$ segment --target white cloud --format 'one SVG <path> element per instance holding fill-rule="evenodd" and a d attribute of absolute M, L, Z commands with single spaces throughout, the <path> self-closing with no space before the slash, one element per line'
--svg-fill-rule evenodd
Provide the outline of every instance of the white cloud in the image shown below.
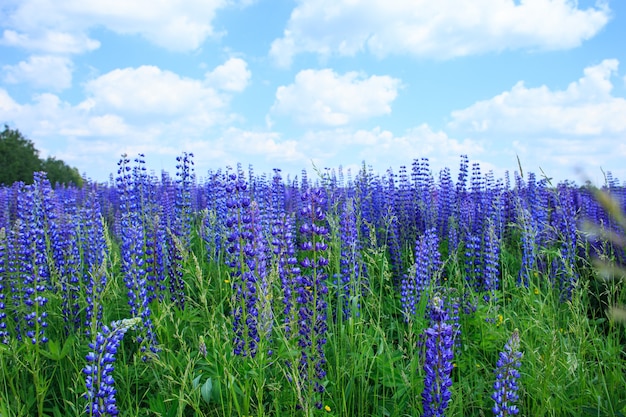
<path fill-rule="evenodd" d="M 144 0 L 92 0 L 88 1 L 76 0 L 59 1 L 51 0 L 25 0 L 5 19 L 4 26 L 9 29 L 4 31 L 2 43 L 50 52 L 57 52 L 61 49 L 67 52 L 83 52 L 98 46 L 98 42 L 88 38 L 86 34 L 91 27 L 102 27 L 119 34 L 139 34 L 156 45 L 175 51 L 190 51 L 198 49 L 207 38 L 218 35 L 211 24 L 218 10 L 230 4 L 228 0 L 162 0 L 158 1 Z"/>
<path fill-rule="evenodd" d="M 123 152 L 133 156 L 139 152 L 150 153 L 155 158 L 162 158 L 164 169 L 174 173 L 175 158 L 182 150 L 197 151 L 185 146 L 208 142 L 208 148 L 216 148 L 207 155 L 221 155 L 222 159 L 210 160 L 213 165 L 222 163 L 226 151 L 231 155 L 241 155 L 243 150 L 268 154 L 268 158 L 278 157 L 284 148 L 278 139 L 245 134 L 237 141 L 232 137 L 223 141 L 222 150 L 215 146 L 217 136 L 239 116 L 230 113 L 229 104 L 234 90 L 238 91 L 244 88 L 249 74 L 244 60 L 230 60 L 209 74 L 217 75 L 209 80 L 189 78 L 152 66 L 114 70 L 84 84 L 86 98 L 77 105 L 71 104 L 55 94 L 45 93 L 33 96 L 32 100 L 23 104 L 16 102 L 4 89 L 0 89 L 0 112 L 7 123 L 18 127 L 33 141 L 43 157 L 52 154 L 74 166 L 101 180 L 115 168 L 115 162 Z M 224 68 L 233 70 L 229 79 L 223 72 Z M 218 90 L 211 84 L 220 84 Z"/>
<path fill-rule="evenodd" d="M 423 0 L 301 0 L 292 13 L 282 38 L 277 39 L 272 43 L 270 54 L 280 66 L 289 66 L 294 55 L 303 52 L 311 52 L 323 55 L 335 54 L 352 55 L 365 49 L 380 57 L 392 54 L 406 54 L 444 59 L 455 57 L 509 49 L 551 50 L 573 48 L 595 35 L 610 19 L 610 11 L 604 3 L 599 3 L 595 8 L 579 9 L 576 2 L 565 0 L 531 0 L 516 2 L 509 0 L 441 0 L 437 1 Z"/>
<path fill-rule="evenodd" d="M 199 80 L 183 77 L 169 71 L 165 71 L 155 66 L 143 66 L 136 68 L 116 69 L 87 83 L 85 88 L 89 95 L 89 101 L 82 104 L 100 112 L 122 112 L 131 117 L 145 115 L 154 116 L 179 117 L 185 115 L 192 117 L 213 112 L 226 106 L 226 100 L 216 90 Z"/>
<path fill-rule="evenodd" d="M 0 88 L 0 110 L 6 117 L 10 117 L 16 113 L 19 109 L 19 104 L 15 102 L 5 89 Z"/>
<path fill-rule="evenodd" d="M 322 70 L 303 70 L 296 75 L 294 83 L 287 86 L 280 86 L 276 92 L 276 100 L 271 110 L 274 114 L 291 116 L 298 122 L 304 124 L 314 124 L 332 126 L 339 126 L 348 124 L 354 121 L 391 113 L 391 102 L 396 98 L 400 80 L 387 76 L 378 76 L 374 75 L 367 78 L 356 72 L 350 72 L 340 75 L 329 69 Z"/>
<path fill-rule="evenodd" d="M 247 69 L 247 64 L 243 59 L 237 58 L 231 58 L 223 64 L 217 67 L 212 71 L 208 72 L 205 77 L 208 84 L 213 86 L 216 88 L 228 91 L 239 92 L 243 91 L 246 88 L 251 77 L 251 72 Z"/>
<path fill-rule="evenodd" d="M 569 84 L 565 90 L 554 91 L 545 86 L 529 88 L 521 81 L 508 90 L 488 100 L 478 102 L 465 109 L 452 112 L 451 128 L 492 135 L 511 134 L 598 136 L 603 135 L 626 135 L 626 99 L 619 97 L 615 97 L 611 94 L 613 86 L 610 78 L 617 73 L 618 61 L 614 59 L 607 59 L 597 65 L 586 68 L 583 77 Z"/>
<path fill-rule="evenodd" d="M 22 33 L 7 29 L 3 31 L 3 35 L 0 39 L 0 45 L 10 46 L 23 48 L 27 50 L 42 51 L 49 53 L 62 54 L 76 54 L 94 50 L 100 47 L 100 43 L 96 40 L 91 39 L 82 33 L 74 34 L 49 30 L 30 34 Z"/>
<path fill-rule="evenodd" d="M 544 85 L 539 87 L 528 87 L 521 81 L 508 90 L 490 99 L 478 102 L 462 110 L 453 111 L 447 131 L 455 134 L 478 138 L 489 143 L 490 156 L 495 159 L 498 155 L 512 161 L 516 154 L 520 156 L 524 169 L 538 173 L 540 168 L 545 170 L 548 175 L 563 179 L 580 179 L 575 169 L 583 169 L 587 174 L 600 172 L 600 167 L 607 169 L 621 167 L 626 154 L 617 144 L 626 143 L 626 99 L 613 94 L 612 77 L 617 76 L 618 60 L 608 59 L 598 64 L 585 68 L 582 78 L 570 83 L 564 90 L 554 90 Z M 623 177 L 625 172 L 622 168 L 616 175 Z"/>
<path fill-rule="evenodd" d="M 482 144 L 478 141 L 466 139 L 462 141 L 452 138 L 442 131 L 435 131 L 426 124 L 421 124 L 399 135 L 379 127 L 369 130 L 338 129 L 307 132 L 299 142 L 302 153 L 310 155 L 312 159 L 322 161 L 335 161 L 337 165 L 342 164 L 359 164 L 363 161 L 382 172 L 390 167 L 396 168 L 402 165 L 410 165 L 414 159 L 424 157 L 429 159 L 433 165 L 442 169 L 450 159 L 456 162 L 461 154 L 472 154 L 474 158 L 484 152 Z"/>
<path fill-rule="evenodd" d="M 3 78 L 6 83 L 15 84 L 24 82 L 29 83 L 38 88 L 48 88 L 54 91 L 60 91 L 70 87 L 72 82 L 72 64 L 70 60 L 63 57 L 44 55 L 35 55 L 29 57 L 27 61 L 22 61 L 15 65 L 7 65 L 3 66 L 4 77 Z"/>
<path fill-rule="evenodd" d="M 234 128 L 230 128 L 225 131 L 223 137 L 224 141 L 227 145 L 231 155 L 236 155 L 242 158 L 250 155 L 263 157 L 264 159 L 274 161 L 278 163 L 307 160 L 305 156 L 298 148 L 298 142 L 294 140 L 281 140 L 279 132 L 261 132 L 247 131 Z"/>

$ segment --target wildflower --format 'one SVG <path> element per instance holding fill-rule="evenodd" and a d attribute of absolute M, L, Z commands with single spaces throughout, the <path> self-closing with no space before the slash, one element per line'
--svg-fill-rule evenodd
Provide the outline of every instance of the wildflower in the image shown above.
<path fill-rule="evenodd" d="M 229 198 L 227 204 L 229 209 L 227 223 L 230 230 L 228 240 L 228 251 L 227 264 L 232 268 L 233 310 L 234 354 L 241 356 L 256 357 L 258 346 L 262 339 L 267 341 L 271 332 L 272 318 L 269 301 L 269 287 L 267 269 L 267 252 L 264 241 L 259 207 L 256 201 L 252 201 L 249 196 L 247 183 L 239 176 L 233 173 L 228 175 L 229 181 L 227 187 Z"/>
<path fill-rule="evenodd" d="M 330 412 L 331 411 L 331 407 L 327 405 L 324 407 L 324 409 L 326 412 Z"/>
<path fill-rule="evenodd" d="M 340 281 L 341 291 L 341 297 L 343 297 L 343 310 L 344 318 L 349 318 L 351 311 L 351 304 L 358 309 L 359 305 L 359 299 L 361 295 L 359 286 L 360 286 L 365 273 L 360 254 L 360 245 L 358 240 L 357 217 L 355 204 L 353 200 L 349 200 L 343 203 L 343 214 L 340 221 L 341 237 Z M 354 311 L 353 314 L 358 315 L 358 311 Z"/>
<path fill-rule="evenodd" d="M 0 228 L 0 343 L 8 344 L 8 338 L 9 334 L 7 330 L 6 318 L 6 314 L 5 309 L 6 309 L 4 289 L 3 280 L 4 280 L 5 264 L 5 254 L 6 248 L 5 243 L 6 237 L 6 233 L 4 228 Z"/>
<path fill-rule="evenodd" d="M 516 415 L 520 412 L 515 403 L 519 398 L 517 392 L 519 388 L 517 382 L 520 376 L 518 369 L 521 365 L 521 359 L 523 354 L 520 350 L 520 341 L 518 329 L 516 329 L 507 343 L 505 344 L 504 351 L 500 353 L 499 360 L 497 361 L 496 378 L 494 385 L 494 392 L 491 396 L 495 403 L 493 410 L 495 416 L 500 417 Z"/>
<path fill-rule="evenodd" d="M 415 250 L 415 270 L 410 273 L 410 276 L 404 277 L 402 281 L 402 301 L 405 318 L 408 321 L 410 317 L 415 314 L 417 305 L 422 295 L 431 284 L 431 283 L 437 279 L 437 275 L 441 266 L 440 254 L 438 250 L 439 241 L 435 229 L 429 229 L 418 240 Z"/>
<path fill-rule="evenodd" d="M 206 358 L 207 354 L 207 347 L 203 336 L 200 336 L 199 341 L 199 347 L 198 345 L 199 354 Z"/>
<path fill-rule="evenodd" d="M 88 345 L 92 350 L 86 357 L 88 363 L 82 371 L 86 376 L 86 385 L 87 391 L 83 396 L 89 401 L 85 411 L 91 416 L 96 417 L 117 416 L 118 412 L 115 396 L 114 379 L 112 375 L 114 369 L 115 355 L 125 333 L 142 321 L 140 317 L 112 322 L 110 327 L 104 325 L 101 332 L 97 333 L 95 341 Z"/>
<path fill-rule="evenodd" d="M 325 202 L 321 189 L 315 189 L 302 194 L 302 204 L 301 213 L 306 222 L 301 225 L 300 232 L 304 242 L 299 246 L 305 257 L 301 261 L 301 274 L 295 278 L 296 305 L 298 321 L 298 333 L 294 335 L 301 350 L 298 366 L 298 370 L 302 379 L 300 383 L 307 394 L 306 400 L 311 401 L 325 391 L 324 381 L 326 374 L 325 367 L 326 361 L 324 349 L 327 339 L 327 331 L 326 314 L 328 289 L 325 283 L 327 276 L 325 269 L 328 264 L 327 252 L 328 246 L 325 241 L 328 235 L 323 207 Z M 316 401 L 315 406 L 319 409 L 323 408 L 322 401 Z"/>
<path fill-rule="evenodd" d="M 142 153 L 135 160 L 136 165 L 133 169 L 133 174 L 128 174 L 131 170 L 129 159 L 124 154 L 119 162 L 118 176 L 116 180 L 117 190 L 120 201 L 121 251 L 121 268 L 127 293 L 131 316 L 141 316 L 143 326 L 141 334 L 137 338 L 143 355 L 142 360 L 149 360 L 148 349 L 153 355 L 159 352 L 156 334 L 151 317 L 150 298 L 146 267 L 146 248 L 144 242 L 146 235 L 146 230 L 144 222 L 147 207 L 145 191 L 148 186 L 148 180 Z"/>
<path fill-rule="evenodd" d="M 448 316 L 441 297 L 435 296 L 432 300 L 430 317 L 432 326 L 425 330 L 425 353 L 424 370 L 426 375 L 424 383 L 424 390 L 422 394 L 424 416 L 444 416 L 444 412 L 451 398 L 450 388 L 452 384 L 451 374 L 453 367 L 454 352 L 453 347 L 454 341 L 452 325 L 447 323 Z"/>

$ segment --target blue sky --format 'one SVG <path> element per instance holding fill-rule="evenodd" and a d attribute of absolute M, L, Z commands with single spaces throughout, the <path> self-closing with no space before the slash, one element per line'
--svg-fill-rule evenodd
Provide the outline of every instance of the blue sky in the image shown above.
<path fill-rule="evenodd" d="M 304 168 L 312 175 L 313 167 L 350 169 L 354 174 L 364 162 L 379 172 L 410 165 L 415 158 L 428 158 L 434 171 L 448 166 L 456 174 L 461 153 L 501 177 L 505 170 L 515 171 L 518 156 L 525 171 L 543 172 L 556 180 L 583 180 L 577 169 L 599 184 L 604 170 L 626 181 L 626 3 L 621 0 L 471 0 L 4 0 L 0 8 L 0 122 L 22 131 L 46 157 L 51 155 L 76 167 L 93 180 L 107 180 L 122 153 L 144 153 L 150 170 L 175 172 L 175 157 L 185 151 L 195 153 L 196 175 L 237 163 L 252 164 L 256 173 L 271 172 L 274 167 L 296 176 Z"/>

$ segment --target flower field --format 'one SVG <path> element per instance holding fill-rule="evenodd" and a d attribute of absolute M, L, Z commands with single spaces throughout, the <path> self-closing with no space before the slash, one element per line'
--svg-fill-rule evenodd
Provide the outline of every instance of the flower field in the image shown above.
<path fill-rule="evenodd" d="M 293 177 L 228 167 L 199 175 L 193 170 L 193 154 L 180 155 L 176 175 L 148 173 L 142 154 L 133 159 L 123 156 L 109 184 L 86 182 L 82 188 L 59 186 L 54 189 L 44 176 L 36 173 L 34 183 L 0 187 L 0 417 L 19 416 L 517 416 L 626 416 L 626 336 L 624 324 L 607 312 L 611 306 L 626 304 L 620 267 L 626 264 L 625 234 L 614 214 L 626 208 L 626 187 L 608 174 L 603 191 L 613 199 L 613 210 L 599 203 L 592 187 L 567 182 L 556 184 L 526 172 L 498 178 L 462 156 L 456 179 L 448 169 L 433 173 L 426 158 L 380 175 L 364 166 L 359 172 L 325 171 Z"/>

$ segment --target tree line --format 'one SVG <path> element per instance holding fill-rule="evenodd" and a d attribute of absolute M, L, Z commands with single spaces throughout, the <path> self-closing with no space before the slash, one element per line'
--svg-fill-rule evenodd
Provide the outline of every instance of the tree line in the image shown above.
<path fill-rule="evenodd" d="M 48 156 L 45 160 L 39 157 L 39 150 L 36 149 L 32 141 L 26 138 L 19 130 L 10 128 L 5 124 L 4 129 L 0 134 L 0 184 L 8 186 L 17 181 L 21 181 L 27 184 L 32 184 L 34 176 L 33 172 L 43 171 L 47 173 L 47 177 L 53 186 L 57 184 L 73 184 L 78 186 L 82 186 L 83 180 L 77 168 L 68 166 L 65 162 L 59 160 L 52 156 Z"/>

